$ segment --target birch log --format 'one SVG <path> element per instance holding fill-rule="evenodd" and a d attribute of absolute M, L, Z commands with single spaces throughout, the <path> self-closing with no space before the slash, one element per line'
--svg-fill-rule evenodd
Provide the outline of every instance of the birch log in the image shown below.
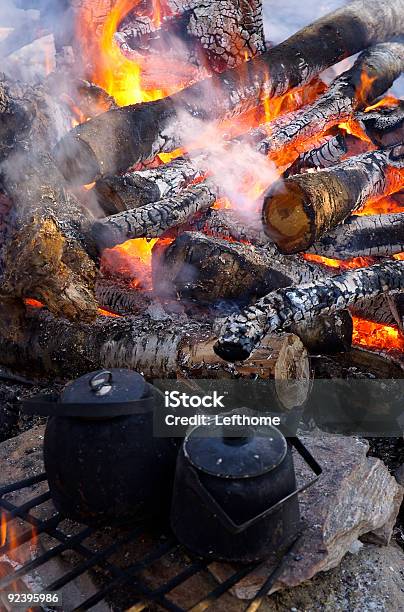
<path fill-rule="evenodd" d="M 265 232 L 275 242 L 282 253 L 295 253 L 306 250 L 370 199 L 385 196 L 400 190 L 404 182 L 404 145 L 398 145 L 385 149 L 371 152 L 346 160 L 335 166 L 312 173 L 292 176 L 284 181 L 280 180 L 273 184 L 265 195 L 262 215 Z"/>
<path fill-rule="evenodd" d="M 275 291 L 262 298 L 239 314 L 229 317 L 221 327 L 219 339 L 215 346 L 216 353 L 221 357 L 230 361 L 246 359 L 256 345 L 266 333 L 287 328 L 306 319 L 312 320 L 317 316 L 332 313 L 355 305 L 357 301 L 387 293 L 393 294 L 404 291 L 404 261 L 388 261 L 371 267 L 350 270 L 332 278 Z"/>
<path fill-rule="evenodd" d="M 19 371 L 72 378 L 93 370 L 112 367 L 132 369 L 150 378 L 237 378 L 244 377 L 248 379 L 253 376 L 263 379 L 300 380 L 299 395 L 303 389 L 308 397 L 310 372 L 307 352 L 298 337 L 290 333 L 267 336 L 257 350 L 251 355 L 251 359 L 239 364 L 229 364 L 219 358 L 212 349 L 215 341 L 209 326 L 187 320 L 181 317 L 172 317 L 159 322 L 146 315 L 121 318 L 99 317 L 93 324 L 77 324 L 53 317 L 42 309 L 30 309 L 23 330 L 24 334 L 20 342 L 11 341 L 0 333 L 0 363 Z"/>
<path fill-rule="evenodd" d="M 279 45 L 237 68 L 197 83 L 168 98 L 149 103 L 134 105 L 110 111 L 76 128 L 60 141 L 55 150 L 55 155 L 62 172 L 67 179 L 77 183 L 89 183 L 104 174 L 116 174 L 139 162 L 154 158 L 160 151 L 170 151 L 181 145 L 184 134 L 184 126 L 192 117 L 205 121 L 218 121 L 241 113 L 258 105 L 263 98 L 279 96 L 296 86 L 306 84 L 327 67 L 350 55 L 358 52 L 377 42 L 384 41 L 404 31 L 404 0 L 380 0 L 376 3 L 369 0 L 355 0 L 336 11 L 310 25 Z"/>

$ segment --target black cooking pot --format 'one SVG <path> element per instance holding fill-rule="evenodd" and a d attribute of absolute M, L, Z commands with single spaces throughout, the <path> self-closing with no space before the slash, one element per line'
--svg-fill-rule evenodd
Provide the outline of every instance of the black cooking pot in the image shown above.
<path fill-rule="evenodd" d="M 25 402 L 24 407 L 25 412 L 49 416 L 44 439 L 44 460 L 51 493 L 56 508 L 66 516 L 84 523 L 112 522 L 128 518 L 143 518 L 148 515 L 161 513 L 169 507 L 174 476 L 178 444 L 174 439 L 153 437 L 153 420 L 154 412 L 163 408 L 162 394 L 146 382 L 142 376 L 130 370 L 114 369 L 108 371 L 91 372 L 67 385 L 60 397 L 37 396 Z"/>
<path fill-rule="evenodd" d="M 212 424 L 193 429 L 185 439 L 178 457 L 171 517 L 172 528 L 179 540 L 191 550 L 199 555 L 222 560 L 247 563 L 261 560 L 274 551 L 285 548 L 294 540 L 299 528 L 299 505 L 297 491 L 291 444 L 278 429 L 272 426 L 243 428 L 239 436 L 236 431 Z M 309 454 L 318 475 L 322 470 Z"/>

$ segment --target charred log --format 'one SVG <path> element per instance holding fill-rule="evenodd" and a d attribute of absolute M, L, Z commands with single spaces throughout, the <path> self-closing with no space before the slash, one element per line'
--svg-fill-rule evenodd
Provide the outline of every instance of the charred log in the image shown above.
<path fill-rule="evenodd" d="M 202 172 L 198 169 L 198 165 L 191 161 L 184 158 L 178 158 L 160 167 L 127 173 L 121 176 L 108 176 L 96 182 L 96 193 L 100 204 L 107 215 L 134 209 L 175 195 L 188 185 L 202 176 Z"/>
<path fill-rule="evenodd" d="M 203 378 L 244 377 L 249 378 L 253 375 L 263 379 L 279 378 L 286 382 L 290 380 L 308 381 L 310 373 L 307 352 L 298 338 L 291 333 L 266 337 L 257 351 L 252 354 L 251 359 L 239 364 L 230 364 L 221 360 L 213 351 L 214 340 L 210 327 L 179 317 L 157 322 L 147 315 L 121 318 L 100 317 L 92 324 L 77 324 L 53 317 L 43 309 L 30 309 L 23 331 L 24 335 L 20 342 L 12 341 L 0 334 L 0 352 L 2 364 L 32 373 L 73 377 L 101 368 L 118 367 L 136 370 L 151 378 L 199 377 Z"/>
<path fill-rule="evenodd" d="M 253 297 L 262 296 L 274 289 L 323 278 L 325 273 L 320 267 L 305 261 L 298 256 L 280 256 L 273 247 L 262 248 L 215 238 L 196 232 L 183 232 L 153 263 L 153 284 L 162 294 L 169 296 L 178 295 L 182 298 L 191 299 L 203 303 L 235 299 L 245 301 Z"/>
<path fill-rule="evenodd" d="M 290 327 L 290 331 L 298 336 L 302 341 L 304 345 L 311 355 L 322 354 L 331 354 L 348 351 L 352 346 L 353 324 L 352 317 L 347 309 L 333 314 L 320 316 L 312 320 L 294 324 Z"/>
<path fill-rule="evenodd" d="M 399 190 L 402 186 L 404 178 L 404 146 L 399 145 L 382 150 L 372 151 L 350 159 L 330 168 L 291 177 L 277 182 L 271 186 L 264 199 L 263 212 L 263 220 L 265 231 L 283 253 L 294 253 L 308 249 L 324 235 L 343 221 L 353 212 L 357 210 L 369 199 L 384 196 Z"/>
<path fill-rule="evenodd" d="M 57 141 L 59 136 L 56 127 L 55 117 L 68 128 L 68 121 L 63 115 L 60 108 L 44 86 L 32 86 L 17 82 L 12 82 L 0 73 L 0 163 L 13 151 L 24 151 L 39 146 L 51 149 Z"/>
<path fill-rule="evenodd" d="M 115 38 L 122 51 L 128 55 L 137 51 L 142 54 L 159 49 L 158 45 L 153 45 L 153 39 L 164 39 L 166 32 L 180 35 L 181 39 L 187 36 L 186 49 L 190 57 L 201 66 L 208 64 L 214 70 L 221 71 L 227 68 L 231 68 L 244 61 L 246 56 L 250 58 L 266 50 L 263 29 L 262 0 L 246 0 L 241 3 L 237 0 L 226 0 L 219 2 L 204 3 L 199 0 L 169 0 L 165 5 L 165 18 L 163 24 L 156 24 L 152 17 L 146 14 L 133 13 L 125 19 L 122 27 Z"/>
<path fill-rule="evenodd" d="M 98 279 L 95 286 L 95 295 L 99 305 L 108 312 L 120 315 L 134 314 L 138 314 L 146 311 L 151 302 L 151 295 L 146 292 L 130 286 L 129 284 L 114 278 L 106 278 L 102 279 Z"/>
<path fill-rule="evenodd" d="M 326 92 L 310 105 L 294 113 L 278 118 L 270 124 L 270 135 L 265 138 L 266 128 L 259 128 L 252 133 L 254 139 L 259 141 L 258 149 L 263 153 L 273 155 L 287 147 L 296 149 L 297 154 L 301 152 L 302 143 L 309 141 L 317 134 L 323 133 L 339 123 L 350 118 L 355 111 L 365 106 L 371 101 L 387 90 L 400 75 L 404 68 L 404 43 L 396 42 L 390 42 L 377 45 L 362 53 L 352 68 L 335 79 Z"/>
<path fill-rule="evenodd" d="M 369 151 L 369 145 L 367 142 L 350 135 L 337 134 L 336 136 L 329 136 L 324 138 L 321 143 L 313 149 L 302 153 L 299 156 L 287 170 L 284 174 L 284 178 L 298 174 L 308 170 L 327 168 L 335 165 L 342 161 L 345 157 L 355 156 Z"/>
<path fill-rule="evenodd" d="M 393 294 L 404 291 L 404 263 L 400 261 L 390 261 L 370 267 L 351 270 L 332 278 L 275 291 L 262 298 L 239 314 L 229 317 L 222 326 L 219 339 L 215 346 L 216 354 L 229 361 L 245 359 L 266 333 L 287 328 L 306 319 L 313 319 L 317 316 L 332 313 L 353 306 L 360 300 L 388 293 Z"/>
<path fill-rule="evenodd" d="M 397 106 L 385 107 L 375 109 L 366 113 L 358 113 L 355 118 L 369 138 L 379 147 L 384 147 L 394 145 L 404 141 L 404 103 L 402 100 Z"/>
<path fill-rule="evenodd" d="M 217 187 L 208 180 L 203 183 L 189 187 L 175 197 L 168 197 L 158 202 L 149 204 L 133 210 L 125 211 L 95 222 L 92 228 L 92 234 L 99 249 L 109 248 L 133 238 L 152 238 L 160 236 L 169 229 L 184 224 L 199 212 L 206 211 L 217 199 Z"/>
<path fill-rule="evenodd" d="M 396 301 L 401 295 L 392 296 L 382 294 L 373 298 L 360 300 L 353 306 L 349 309 L 353 316 L 372 321 L 386 325 L 393 325 L 397 322 L 394 310 Z"/>
<path fill-rule="evenodd" d="M 102 175 L 118 173 L 139 162 L 151 159 L 160 151 L 170 151 L 181 145 L 184 122 L 194 117 L 208 121 L 218 121 L 235 115 L 257 106 L 263 98 L 278 96 L 292 88 L 307 83 L 328 66 L 377 42 L 391 37 L 402 32 L 404 28 L 404 0 L 380 0 L 377 4 L 364 0 L 354 1 L 302 30 L 281 44 L 237 68 L 212 77 L 208 82 L 202 81 L 172 96 L 156 102 L 134 105 L 110 111 L 76 128 L 59 143 L 55 150 L 55 155 L 62 172 L 68 180 L 80 183 L 89 183 Z M 206 96 L 207 91 L 214 92 L 214 96 Z"/>
<path fill-rule="evenodd" d="M 404 252 L 404 213 L 373 215 L 348 218 L 346 222 L 327 234 L 310 248 L 308 252 L 335 259 L 348 259 L 356 257 L 389 256 L 399 253 Z"/>

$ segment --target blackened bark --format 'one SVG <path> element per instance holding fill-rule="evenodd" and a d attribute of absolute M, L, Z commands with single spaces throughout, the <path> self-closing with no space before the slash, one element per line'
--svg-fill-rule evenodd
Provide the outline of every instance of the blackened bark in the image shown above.
<path fill-rule="evenodd" d="M 262 296 L 274 289 L 323 278 L 326 273 L 322 268 L 304 260 L 298 256 L 280 256 L 274 247 L 269 246 L 265 248 L 215 238 L 196 232 L 184 232 L 158 257 L 153 266 L 153 284 L 160 295 L 177 296 L 203 303 L 225 300 L 239 300 L 245 303 L 249 299 Z"/>
<path fill-rule="evenodd" d="M 174 197 L 168 197 L 158 202 L 152 203 L 133 210 L 125 211 L 94 222 L 92 229 L 92 234 L 99 250 L 112 247 L 133 238 L 150 238 L 159 237 L 169 229 L 183 224 L 191 219 L 198 213 L 207 210 L 217 199 L 217 187 L 208 180 L 202 183 L 189 187 Z"/>
<path fill-rule="evenodd" d="M 137 208 L 175 195 L 192 182 L 202 176 L 202 172 L 195 163 L 184 158 L 179 158 L 156 168 L 130 172 L 120 176 L 108 176 L 97 182 L 95 187 L 98 201 L 107 215 Z"/>
<path fill-rule="evenodd" d="M 356 257 L 389 256 L 399 253 L 404 252 L 404 213 L 388 214 L 351 217 L 346 222 L 327 234 L 310 248 L 308 252 L 335 259 L 348 259 Z"/>
<path fill-rule="evenodd" d="M 313 319 L 317 316 L 332 313 L 354 305 L 360 300 L 388 293 L 392 294 L 404 291 L 404 261 L 390 261 L 366 268 L 350 270 L 332 278 L 275 291 L 262 298 L 239 314 L 229 317 L 221 327 L 219 339 L 215 346 L 216 353 L 221 357 L 230 361 L 245 359 L 266 333 L 287 328 L 306 319 Z"/>
<path fill-rule="evenodd" d="M 108 112 L 95 119 L 77 127 L 60 142 L 54 152 L 62 172 L 67 179 L 79 183 L 89 183 L 104 174 L 116 174 L 139 162 L 151 159 L 159 152 L 172 150 L 181 145 L 184 132 L 183 127 L 188 118 L 196 117 L 206 121 L 219 121 L 257 106 L 263 98 L 281 95 L 292 88 L 307 83 L 327 67 L 377 42 L 385 40 L 404 31 L 404 0 L 380 0 L 376 4 L 367 0 L 355 0 L 302 30 L 281 44 L 237 68 L 212 77 L 207 81 L 202 81 L 170 97 L 154 102 L 130 106 Z"/>
<path fill-rule="evenodd" d="M 320 96 L 311 104 L 295 112 L 277 119 L 270 124 L 270 135 L 262 140 L 265 133 L 265 128 L 259 128 L 253 132 L 254 138 L 260 140 L 258 148 L 262 153 L 273 155 L 287 147 L 289 149 L 295 147 L 298 154 L 303 143 L 310 140 L 317 134 L 322 134 L 339 123 L 348 120 L 356 110 L 364 107 L 370 102 L 387 90 L 400 75 L 404 68 L 404 43 L 397 42 L 381 43 L 367 50 L 360 55 L 352 68 L 336 78 L 325 93 Z"/>

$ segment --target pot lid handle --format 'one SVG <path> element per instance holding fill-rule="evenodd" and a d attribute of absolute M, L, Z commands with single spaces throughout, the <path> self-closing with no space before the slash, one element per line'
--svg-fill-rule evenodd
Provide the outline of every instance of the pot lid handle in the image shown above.
<path fill-rule="evenodd" d="M 193 489 L 205 503 L 215 514 L 227 531 L 233 534 L 239 534 L 267 517 L 277 510 L 281 508 L 283 504 L 301 493 L 314 484 L 319 478 L 322 473 L 322 468 L 308 450 L 298 438 L 294 437 L 289 439 L 291 444 L 297 451 L 315 475 L 313 479 L 302 485 L 297 489 L 261 513 L 243 523 L 239 524 L 235 523 L 222 507 L 206 488 L 201 481 L 196 469 L 189 462 L 188 467 L 191 478 L 191 485 Z"/>
<path fill-rule="evenodd" d="M 112 390 L 112 372 L 107 370 L 100 372 L 93 376 L 89 381 L 89 385 L 92 391 L 98 396 L 104 396 Z"/>

